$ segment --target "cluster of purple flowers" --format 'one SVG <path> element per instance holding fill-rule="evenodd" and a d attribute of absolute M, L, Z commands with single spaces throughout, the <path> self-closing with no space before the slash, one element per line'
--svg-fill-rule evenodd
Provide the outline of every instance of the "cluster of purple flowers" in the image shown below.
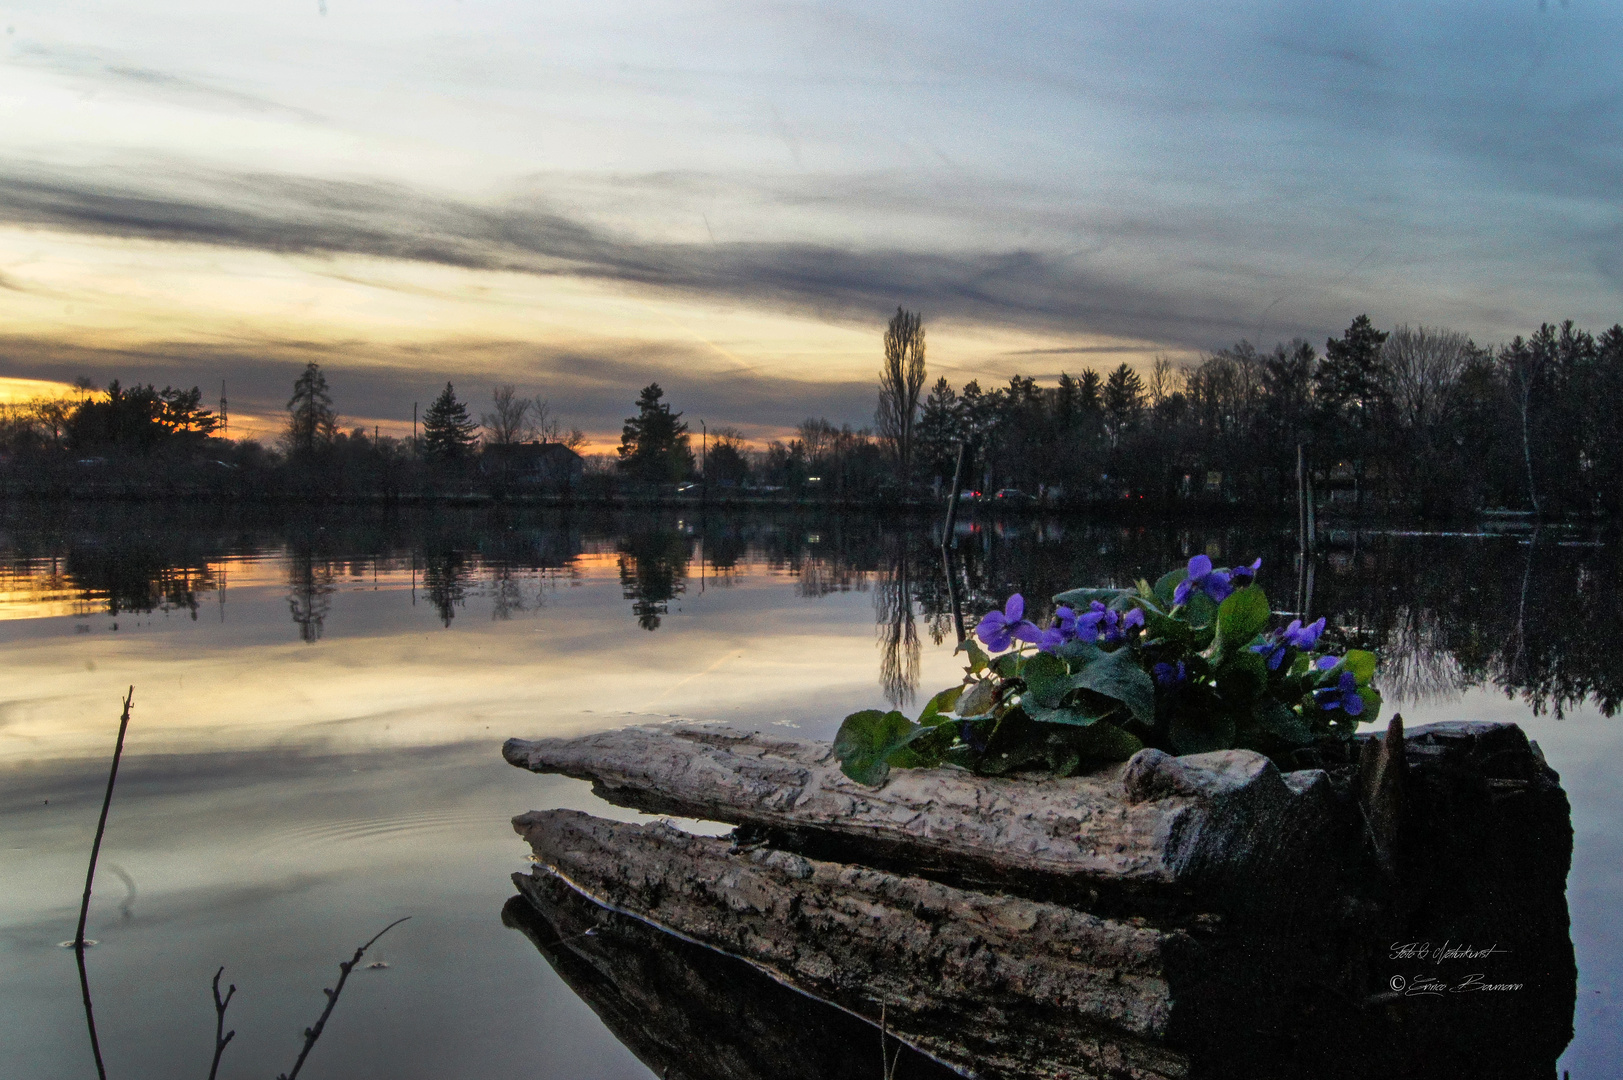
<path fill-rule="evenodd" d="M 1276 629 L 1268 634 L 1261 643 L 1251 646 L 1252 651 L 1262 655 L 1270 671 L 1279 669 L 1288 649 L 1293 648 L 1304 651 L 1312 649 L 1325 629 L 1326 620 L 1322 617 L 1304 628 L 1300 619 L 1293 620 L 1287 627 Z"/>
<path fill-rule="evenodd" d="M 1112 645 L 1124 642 L 1130 630 L 1144 625 L 1145 619 L 1142 609 L 1134 608 L 1124 613 L 1110 609 L 1098 601 L 1092 602 L 1087 610 L 1079 613 L 1067 606 L 1057 607 L 1052 626 L 1044 629 L 1024 618 L 1024 598 L 1016 593 L 1009 598 L 1002 610 L 989 612 L 976 626 L 975 635 L 989 650 L 996 652 L 1007 650 L 1017 641 L 1036 645 L 1041 651 L 1052 652 L 1065 643 L 1074 641 Z"/>
<path fill-rule="evenodd" d="M 1325 711 L 1340 709 L 1350 716 L 1358 716 L 1364 711 L 1364 702 L 1358 691 L 1357 679 L 1352 671 L 1344 671 L 1336 684 L 1313 691 L 1314 703 Z M 1333 656 L 1323 656 L 1314 664 L 1319 671 L 1330 671 L 1340 663 L 1340 658 Z"/>
<path fill-rule="evenodd" d="M 1252 564 L 1224 570 L 1216 569 L 1208 556 L 1202 554 L 1193 557 L 1188 561 L 1186 578 L 1175 587 L 1174 594 L 1174 604 L 1185 604 L 1190 595 L 1199 589 L 1216 602 L 1220 603 L 1237 589 L 1251 585 L 1261 567 L 1261 558 L 1256 559 Z"/>

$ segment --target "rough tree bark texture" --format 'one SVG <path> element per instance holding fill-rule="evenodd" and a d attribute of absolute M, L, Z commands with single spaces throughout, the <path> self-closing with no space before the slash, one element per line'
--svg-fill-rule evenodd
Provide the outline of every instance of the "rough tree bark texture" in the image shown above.
<path fill-rule="evenodd" d="M 890 855 L 923 873 L 933 870 L 968 884 L 982 879 L 1007 888 L 1023 877 L 1062 879 L 1075 893 L 1087 888 L 1134 896 L 1153 907 L 1155 896 L 1176 903 L 1197 895 L 1201 910 L 1218 911 L 1297 904 L 1325 856 L 1321 839 L 1333 810 L 1326 775 L 1317 770 L 1283 774 L 1263 755 L 1237 750 L 1175 758 L 1155 750 L 1142 751 L 1129 762 L 1090 775 L 1056 779 L 986 778 L 958 770 L 894 770 L 884 788 L 867 788 L 844 776 L 825 743 L 773 736 L 671 726 L 630 728 L 572 739 L 508 740 L 503 755 L 516 766 L 592 779 L 599 794 L 618 805 L 770 829 L 802 830 L 855 845 L 868 859 Z"/>
<path fill-rule="evenodd" d="M 1107 920 L 1058 905 L 980 893 L 858 866 L 818 861 L 775 849 L 736 850 L 727 840 L 694 836 L 659 823 L 639 827 L 561 810 L 528 813 L 513 820 L 546 870 L 514 878 L 531 895 L 550 872 L 595 901 L 758 965 L 806 992 L 877 1022 L 883 1004 L 888 1025 L 903 1040 L 957 1066 L 988 1075 L 1052 1077 L 1110 1072 L 1133 1078 L 1179 1077 L 1187 1072 L 1184 1056 L 1159 1045 L 1173 1021 L 1168 969 L 1190 945 L 1187 935 Z"/>

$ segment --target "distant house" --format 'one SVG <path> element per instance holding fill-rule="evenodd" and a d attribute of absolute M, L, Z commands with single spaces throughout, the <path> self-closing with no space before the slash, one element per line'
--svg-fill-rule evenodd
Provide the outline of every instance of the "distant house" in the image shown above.
<path fill-rule="evenodd" d="M 564 444 L 556 442 L 531 442 L 527 443 L 485 446 L 481 454 L 479 468 L 483 475 L 513 484 L 551 491 L 573 490 L 583 475 L 584 464 L 581 456 Z"/>

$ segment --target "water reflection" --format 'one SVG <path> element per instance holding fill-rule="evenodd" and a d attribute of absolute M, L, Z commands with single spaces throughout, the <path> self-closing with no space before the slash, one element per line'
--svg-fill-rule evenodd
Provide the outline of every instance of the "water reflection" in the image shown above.
<path fill-rule="evenodd" d="M 890 534 L 885 537 L 884 550 L 885 563 L 874 591 L 874 603 L 880 652 L 880 683 L 886 699 L 894 706 L 900 708 L 910 704 L 917 694 L 920 666 L 920 644 L 914 612 L 916 571 L 912 563 L 914 553 L 906 535 Z"/>
<path fill-rule="evenodd" d="M 301 640 L 310 644 L 320 639 L 331 604 L 331 598 L 335 589 L 333 568 L 330 560 L 320 559 L 306 546 L 289 552 L 289 582 L 288 605 Z"/>
<path fill-rule="evenodd" d="M 1277 608 L 1326 616 L 1343 642 L 1381 650 L 1388 698 L 1400 702 L 1447 701 L 1472 686 L 1489 686 L 1558 717 L 1587 699 L 1609 716 L 1623 704 L 1623 657 L 1609 643 L 1623 638 L 1623 611 L 1605 585 L 1618 575 L 1617 551 L 1583 535 L 1549 528 L 1530 534 L 1330 531 L 1314 561 L 1299 560 L 1289 530 L 1252 527 L 1105 527 L 1053 520 L 960 521 L 954 547 L 944 559 L 933 519 L 811 514 L 709 515 L 691 520 L 672 513 L 437 511 L 388 514 L 361 512 L 289 521 L 268 512 L 220 512 L 211 520 L 119 507 L 9 508 L 0 535 L 0 606 L 13 617 L 47 614 L 197 613 L 210 598 L 224 605 L 226 580 L 254 580 L 270 561 L 282 560 L 290 619 L 301 641 L 321 641 L 336 592 L 351 580 L 410 578 L 441 625 L 450 628 L 473 596 L 486 597 L 494 620 L 542 609 L 549 590 L 607 559 L 636 626 L 657 632 L 687 596 L 752 578 L 785 579 L 802 599 L 871 591 L 875 616 L 877 691 L 894 706 L 908 705 L 919 695 L 921 637 L 939 646 L 1019 587 L 1031 602 L 1079 582 L 1129 584 L 1204 551 L 1221 562 L 1264 557 L 1265 583 Z"/>

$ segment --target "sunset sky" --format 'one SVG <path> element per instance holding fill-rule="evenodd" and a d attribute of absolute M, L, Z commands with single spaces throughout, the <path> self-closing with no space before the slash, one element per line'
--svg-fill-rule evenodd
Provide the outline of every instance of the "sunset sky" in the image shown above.
<path fill-rule="evenodd" d="M 78 377 L 229 389 L 235 434 L 272 433 L 298 367 L 319 360 L 345 422 L 400 431 L 449 379 L 478 412 L 498 381 L 541 395 L 606 449 L 640 386 L 657 379 L 686 417 L 770 438 L 809 414 L 869 424 L 882 325 L 899 303 L 925 315 L 931 375 L 988 382 L 1168 356 L 1184 360 L 1239 340 L 1323 339 L 1366 311 L 1378 324 L 1448 325 L 1488 344 L 1565 317 L 1597 330 L 1623 318 L 1623 7 L 1598 3 L 1219 4 L 585 4 L 544 0 L 0 1 L 0 400 Z"/>

